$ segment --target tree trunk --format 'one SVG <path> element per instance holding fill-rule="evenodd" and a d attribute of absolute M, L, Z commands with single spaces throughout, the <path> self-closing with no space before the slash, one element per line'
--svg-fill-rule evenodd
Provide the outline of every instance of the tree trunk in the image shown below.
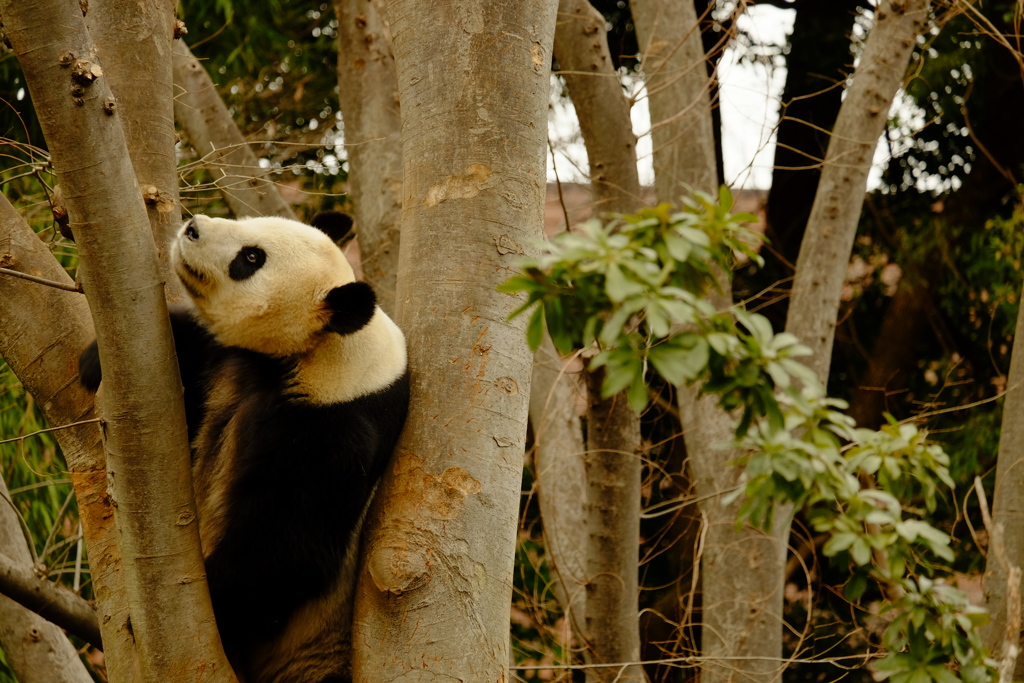
<path fill-rule="evenodd" d="M 508 681 L 508 635 L 513 563 L 532 356 L 523 342 L 524 321 L 505 322 L 518 301 L 495 292 L 526 243 L 541 236 L 549 69 L 556 8 L 554 2 L 465 3 L 448 0 L 429 3 L 393 0 L 388 5 L 403 113 L 404 201 L 396 312 L 408 339 L 412 394 L 409 418 L 391 468 L 380 485 L 365 537 L 366 555 L 358 589 L 353 639 L 355 680 L 377 683 L 408 679 L 412 670 L 417 681 Z"/>
<path fill-rule="evenodd" d="M 1002 525 L 1002 541 L 1005 551 L 1005 563 L 1018 568 L 1024 567 L 1024 526 L 1020 522 L 1024 514 L 1024 426 L 1024 312 L 1018 312 L 1007 387 L 1008 391 L 1004 403 L 991 516 L 994 525 Z M 984 643 L 995 658 L 999 656 L 1003 642 L 1007 637 L 1007 585 L 1008 567 L 1002 563 L 991 543 L 984 573 L 984 590 L 985 606 L 992 620 L 982 631 Z"/>
<path fill-rule="evenodd" d="M 820 182 L 799 254 L 786 328 L 814 352 L 803 361 L 827 384 L 842 288 L 864 199 L 867 178 L 876 145 L 885 128 L 891 103 L 903 81 L 916 38 L 928 24 L 928 0 L 885 0 L 876 7 L 873 26 L 866 40 L 861 58 L 839 113 L 828 148 Z"/>
<path fill-rule="evenodd" d="M 209 170 L 232 212 L 238 217 L 273 216 L 295 219 L 295 215 L 270 182 L 264 179 L 268 171 L 259 166 L 258 160 L 234 122 L 208 74 L 183 41 L 175 41 L 173 52 L 173 79 L 175 87 L 174 116 L 203 164 Z"/>
<path fill-rule="evenodd" d="M 172 55 L 176 2 L 169 0 L 93 0 L 85 20 L 99 50 L 98 55 L 111 89 L 114 93 L 133 168 L 145 201 L 147 213 L 159 256 L 160 273 L 170 298 L 177 301 L 184 298 L 178 279 L 170 271 L 169 256 L 170 243 L 181 224 L 175 144 L 176 136 L 173 111 L 174 95 L 172 71 Z"/>
<path fill-rule="evenodd" d="M 587 531 L 585 632 L 587 661 L 595 664 L 639 661 L 638 581 L 641 460 L 639 416 L 629 408 L 624 393 L 603 400 L 600 395 L 601 372 L 588 377 L 588 445 L 586 458 L 587 510 L 585 525 Z M 642 203 L 636 160 L 636 139 L 631 127 L 630 108 L 612 64 L 603 16 L 586 0 L 559 0 L 554 49 L 577 114 L 588 157 L 595 210 L 622 213 L 634 212 Z M 616 667 L 587 669 L 587 681 L 644 681 L 643 670 L 638 664 L 621 669 Z"/>
<path fill-rule="evenodd" d="M 553 589 L 575 633 L 585 639 L 587 564 L 587 544 L 584 539 L 586 527 L 587 478 L 584 460 L 586 450 L 576 398 L 584 396 L 584 388 L 574 374 L 565 373 L 562 361 L 549 338 L 547 336 L 535 355 L 530 394 L 529 414 L 534 434 L 534 458 L 539 504 L 545 543 L 545 552 L 552 565 Z"/>
<path fill-rule="evenodd" d="M 398 268 L 402 191 L 401 121 L 399 114 L 398 85 L 389 32 L 383 18 L 379 0 L 335 0 L 334 6 L 338 21 L 339 54 L 338 63 L 339 100 L 343 116 L 345 143 L 349 164 L 349 185 L 352 198 L 364 280 L 374 286 L 380 306 L 392 316 L 395 308 L 395 285 Z"/>
<path fill-rule="evenodd" d="M 784 573 L 791 511 L 790 507 L 775 510 L 776 526 L 770 534 L 747 525 L 736 528 L 742 499 L 723 507 L 721 499 L 741 485 L 742 468 L 729 464 L 743 453 L 714 448 L 716 444 L 728 443 L 733 437 L 734 424 L 731 417 L 715 404 L 713 397 L 696 398 L 697 387 L 681 388 L 679 405 L 696 498 L 709 501 L 700 505 L 706 528 L 703 555 L 700 565 L 702 589 L 701 653 L 706 659 L 702 667 L 701 682 L 756 681 L 764 683 L 781 680 Z"/>
<path fill-rule="evenodd" d="M 11 599 L 0 595 L 0 641 L 8 662 L 21 683 L 88 683 L 92 680 L 72 645 L 60 628 Z M 32 571 L 33 560 L 11 498 L 4 481 L 0 477 L 0 550 L 17 567 Z"/>
<path fill-rule="evenodd" d="M 710 83 L 705 66 L 705 56 L 693 0 L 634 0 L 631 5 L 641 52 L 648 96 L 652 130 L 656 194 L 659 201 L 675 203 L 695 189 L 714 194 L 718 185 L 714 139 L 709 95 Z"/>
<path fill-rule="evenodd" d="M 679 404 L 689 465 L 698 497 L 708 502 L 700 506 L 707 526 L 701 572 L 703 610 L 701 623 L 702 655 L 708 658 L 701 672 L 705 682 L 747 680 L 767 682 L 778 678 L 778 663 L 770 660 L 782 655 L 782 595 L 789 510 L 778 510 L 779 526 L 770 536 L 749 526 L 735 527 L 739 503 L 723 508 L 719 497 L 736 488 L 742 471 L 728 464 L 742 454 L 719 448 L 733 438 L 734 418 L 720 409 L 712 396 L 699 397 L 697 387 L 680 387 Z M 656 190 L 659 201 L 674 202 L 693 189 L 715 195 L 717 181 L 707 79 L 696 11 L 692 0 L 637 0 L 631 3 L 645 62 L 653 132 Z M 722 295 L 714 298 L 717 308 L 724 309 L 733 303 L 729 278 L 719 277 Z"/>
<path fill-rule="evenodd" d="M 132 169 L 114 98 L 93 51 L 80 5 L 48 0 L 29 5 L 6 1 L 1 3 L 6 35 L 21 63 L 63 192 L 82 262 L 84 286 L 90 300 L 104 372 L 105 449 L 119 531 L 132 628 L 138 646 L 142 672 L 147 681 L 233 680 L 219 641 L 203 570 L 189 471 L 188 444 L 178 375 L 155 246 L 139 188 Z"/>
<path fill-rule="evenodd" d="M 91 397 L 77 381 L 77 357 L 95 335 L 84 296 L 0 274 L 0 354 L 35 400 L 52 426 L 72 425 L 95 418 Z M 112 506 L 109 495 L 99 425 L 89 422 L 53 432 L 59 442 L 70 471 L 82 523 L 101 628 L 108 679 L 116 683 L 132 680 L 135 663 L 134 641 L 128 625 L 128 610 Z M 6 198 L 0 195 L 0 263 L 5 267 L 68 285 L 72 280 Z"/>
<path fill-rule="evenodd" d="M 587 579 L 586 636 L 591 662 L 597 664 L 624 663 L 619 666 L 588 669 L 587 680 L 602 683 L 642 683 L 646 680 L 641 664 L 624 664 L 640 661 L 639 622 L 637 605 L 638 589 L 640 491 L 642 468 L 639 423 L 623 392 L 608 399 L 600 399 L 604 371 L 588 372 L 588 408 L 586 469 L 587 479 Z"/>
<path fill-rule="evenodd" d="M 586 0 L 560 0 L 554 43 L 554 51 L 579 120 L 582 135 L 588 154 L 591 184 L 596 212 L 632 213 L 642 204 L 636 157 L 636 137 L 633 133 L 630 116 L 630 104 L 625 96 L 613 65 L 608 45 L 604 17 Z"/>

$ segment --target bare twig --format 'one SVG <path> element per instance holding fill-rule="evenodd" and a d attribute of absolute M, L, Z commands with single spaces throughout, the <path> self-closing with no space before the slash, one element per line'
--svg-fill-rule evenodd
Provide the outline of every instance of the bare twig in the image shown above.
<path fill-rule="evenodd" d="M 71 285 L 66 284 L 27 274 L 17 271 L 5 268 L 0 268 L 0 274 L 7 275 L 15 277 L 36 283 L 52 287 L 66 291 L 76 292 L 80 293 L 83 291 L 77 282 Z"/>
<path fill-rule="evenodd" d="M 20 441 L 44 433 L 52 432 L 86 424 L 102 422 L 103 418 L 94 418 L 40 430 L 19 436 L 4 440 L 0 440 L 0 444 L 11 443 L 11 442 Z"/>

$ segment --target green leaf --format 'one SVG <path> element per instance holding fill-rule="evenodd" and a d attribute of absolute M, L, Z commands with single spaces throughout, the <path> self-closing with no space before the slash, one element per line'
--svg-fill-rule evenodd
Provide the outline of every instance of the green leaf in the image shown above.
<path fill-rule="evenodd" d="M 616 394 L 623 390 L 632 383 L 635 373 L 635 369 L 632 363 L 627 363 L 615 362 L 610 358 L 605 368 L 606 374 L 602 383 L 601 398 L 607 398 Z"/>
<path fill-rule="evenodd" d="M 620 303 L 631 295 L 643 292 L 643 287 L 639 284 L 631 280 L 627 279 L 618 265 L 612 264 L 608 269 L 606 275 L 605 289 L 607 295 L 613 302 Z"/>
<path fill-rule="evenodd" d="M 863 538 L 857 538 L 850 548 L 850 554 L 855 563 L 860 566 L 865 566 L 870 562 L 871 556 L 870 548 L 867 543 Z"/>
<path fill-rule="evenodd" d="M 850 532 L 840 532 L 832 536 L 826 543 L 822 551 L 826 557 L 832 557 L 839 553 L 851 547 L 858 537 L 854 534 Z"/>
<path fill-rule="evenodd" d="M 664 237 L 664 242 L 668 251 L 672 258 L 681 263 L 686 261 L 692 252 L 692 246 L 690 242 L 674 234 L 666 234 Z"/>
<path fill-rule="evenodd" d="M 851 602 L 856 602 L 860 600 L 868 585 L 868 581 L 867 576 L 862 573 L 858 572 L 849 579 L 844 587 L 844 595 L 847 600 Z"/>
<path fill-rule="evenodd" d="M 631 408 L 638 414 L 642 413 L 647 406 L 649 399 L 648 387 L 644 381 L 644 375 L 642 365 L 638 363 L 635 375 L 627 396 Z"/>
<path fill-rule="evenodd" d="M 539 347 L 543 338 L 544 326 L 544 310 L 542 306 L 538 306 L 532 315 L 528 323 L 526 331 L 526 340 L 531 350 L 535 352 Z"/>
<path fill-rule="evenodd" d="M 676 231 L 683 237 L 688 240 L 694 245 L 702 247 L 710 247 L 710 239 L 706 233 L 698 229 L 686 226 L 677 226 Z"/>

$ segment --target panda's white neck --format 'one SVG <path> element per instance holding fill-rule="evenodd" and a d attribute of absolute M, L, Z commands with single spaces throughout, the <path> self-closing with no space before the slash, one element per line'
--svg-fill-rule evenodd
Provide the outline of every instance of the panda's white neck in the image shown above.
<path fill-rule="evenodd" d="M 323 342 L 297 361 L 294 379 L 294 391 L 305 396 L 308 401 L 316 405 L 327 405 L 346 402 L 386 388 L 405 372 L 407 362 L 404 335 L 394 322 L 378 308 L 368 324 L 357 332 L 347 335 L 325 334 Z"/>

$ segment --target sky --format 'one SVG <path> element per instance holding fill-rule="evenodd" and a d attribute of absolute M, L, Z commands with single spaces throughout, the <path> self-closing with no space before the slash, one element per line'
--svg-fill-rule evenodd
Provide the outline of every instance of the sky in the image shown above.
<path fill-rule="evenodd" d="M 769 68 L 764 64 L 739 61 L 739 51 L 731 47 L 726 49 L 719 65 L 720 92 L 725 180 L 732 187 L 767 189 L 771 183 L 771 169 L 775 145 L 773 132 L 778 120 L 779 102 L 786 75 L 785 67 Z M 553 88 L 549 133 L 556 152 L 558 179 L 564 182 L 586 182 L 587 157 L 582 141 L 573 139 L 578 134 L 578 124 L 571 102 L 559 100 L 557 90 Z M 764 5 L 750 6 L 737 22 L 756 42 L 782 45 L 793 26 L 794 11 Z M 638 137 L 637 147 L 640 180 L 643 185 L 653 185 L 649 112 L 642 85 L 628 78 L 625 82 L 636 99 L 631 114 L 634 131 Z M 548 164 L 548 180 L 554 182 L 555 175 L 550 154 Z"/>

